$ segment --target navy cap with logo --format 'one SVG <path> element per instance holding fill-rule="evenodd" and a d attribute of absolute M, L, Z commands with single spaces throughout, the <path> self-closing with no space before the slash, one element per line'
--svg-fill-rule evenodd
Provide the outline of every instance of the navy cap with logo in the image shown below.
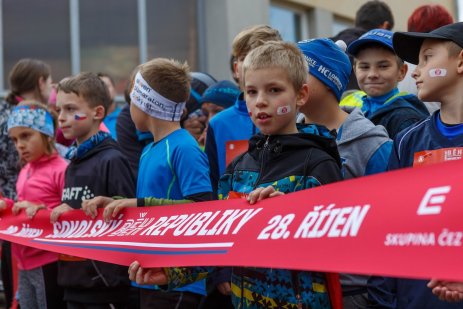
<path fill-rule="evenodd" d="M 428 33 L 412 32 L 398 32 L 393 35 L 393 46 L 399 57 L 408 62 L 414 64 L 418 64 L 419 60 L 419 52 L 422 44 L 425 39 L 434 39 L 448 41 L 452 41 L 463 48 L 463 22 L 458 22 L 438 28 Z"/>
<path fill-rule="evenodd" d="M 382 29 L 372 29 L 364 34 L 356 40 L 349 44 L 347 51 L 350 54 L 355 56 L 364 46 L 373 43 L 382 45 L 394 52 L 393 46 L 392 42 L 393 32 L 388 30 Z"/>

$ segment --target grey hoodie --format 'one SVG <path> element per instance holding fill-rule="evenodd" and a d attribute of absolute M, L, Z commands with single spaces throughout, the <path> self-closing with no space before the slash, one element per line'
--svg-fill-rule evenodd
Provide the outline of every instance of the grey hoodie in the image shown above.
<path fill-rule="evenodd" d="M 348 106 L 340 107 L 349 115 L 338 130 L 336 141 L 341 158 L 342 164 L 342 170 L 344 179 L 348 179 L 377 173 L 386 171 L 390 154 L 392 147 L 392 140 L 390 139 L 386 130 L 383 126 L 374 124 L 364 116 L 360 109 Z M 297 123 L 304 123 L 304 114 L 298 114 Z"/>
<path fill-rule="evenodd" d="M 351 107 L 342 107 L 349 115 L 338 130 L 337 143 L 343 166 L 344 179 L 349 179 L 381 172 L 386 171 L 392 143 L 385 128 L 380 125 L 375 125 L 363 115 L 360 109 Z"/>

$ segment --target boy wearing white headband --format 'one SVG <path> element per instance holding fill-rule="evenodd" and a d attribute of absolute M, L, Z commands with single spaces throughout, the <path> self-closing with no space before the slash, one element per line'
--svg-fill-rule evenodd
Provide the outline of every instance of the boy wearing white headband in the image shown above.
<path fill-rule="evenodd" d="M 137 129 L 141 131 L 150 131 L 154 137 L 154 141 L 146 146 L 140 158 L 139 171 L 137 185 L 136 199 L 115 200 L 105 197 L 98 197 L 83 204 L 89 214 L 96 214 L 96 207 L 105 207 L 104 215 L 107 220 L 117 215 L 123 208 L 128 207 L 183 203 L 190 201 L 206 201 L 212 199 L 212 189 L 209 176 L 209 167 L 206 155 L 201 150 L 192 135 L 180 126 L 180 120 L 190 89 L 190 73 L 188 64 L 162 58 L 157 58 L 139 66 L 133 81 L 133 86 L 130 96 L 131 100 L 130 109 L 132 119 Z M 140 286 L 140 308 L 196 308 L 206 294 L 205 281 L 202 280 L 167 293 L 152 285 Z"/>

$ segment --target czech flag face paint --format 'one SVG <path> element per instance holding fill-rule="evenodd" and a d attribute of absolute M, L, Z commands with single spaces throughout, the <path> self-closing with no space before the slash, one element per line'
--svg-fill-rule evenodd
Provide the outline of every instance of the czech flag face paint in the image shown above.
<path fill-rule="evenodd" d="M 87 119 L 87 116 L 84 114 L 80 113 L 76 113 L 74 117 L 74 119 L 78 121 Z"/>

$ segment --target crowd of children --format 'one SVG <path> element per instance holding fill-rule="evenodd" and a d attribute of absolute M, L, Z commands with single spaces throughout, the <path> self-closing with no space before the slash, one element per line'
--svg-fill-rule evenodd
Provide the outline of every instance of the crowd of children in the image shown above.
<path fill-rule="evenodd" d="M 425 151 L 438 157 L 437 149 L 463 147 L 463 25 L 460 21 L 423 33 L 371 29 L 349 44 L 324 38 L 301 41 L 297 44 L 283 42 L 278 31 L 264 24 L 246 28 L 234 38 L 232 50 L 233 74 L 239 86 L 229 81 L 218 81 L 203 73 L 191 73 L 188 64 L 170 59 L 156 58 L 138 66 L 131 76 L 126 95 L 128 105 L 121 109 L 114 104 L 114 83 L 108 74 L 82 73 L 62 79 L 56 86 L 56 106 L 46 106 L 52 90 L 50 68 L 39 60 L 23 59 L 14 66 L 9 77 L 11 93 L 0 106 L 0 210 L 10 208 L 14 215 L 25 214 L 30 219 L 43 209 L 51 209 L 50 222 L 57 222 L 65 212 L 79 208 L 92 219 L 96 217 L 98 208 L 103 208 L 103 218 L 109 221 L 125 208 L 189 203 L 228 198 L 231 192 L 247 195 L 250 203 L 339 181 L 417 165 L 415 153 Z M 15 294 L 11 288 L 8 259 L 2 258 L 2 275 L 5 286 L 23 308 L 320 308 L 463 308 L 463 282 L 431 281 L 348 274 L 335 275 L 317 272 L 253 267 L 233 267 L 145 268 L 136 260 L 128 267 L 11 244 L 11 250 L 18 262 L 19 287 Z M 407 73 L 407 62 L 416 65 L 411 75 L 416 81 L 417 95 L 399 92 L 398 85 Z M 227 147 L 244 141 L 247 145 L 227 164 Z M 352 74 L 356 77 L 359 91 L 344 96 Z M 423 101 L 440 102 L 441 108 L 430 115 Z M 69 147 L 55 144 L 58 127 L 64 139 L 72 142 Z M 200 91 L 194 87 L 195 74 L 202 87 Z M 2 253 L 8 254 L 8 245 L 4 242 Z M 110 132 L 101 131 L 103 121 Z"/>

